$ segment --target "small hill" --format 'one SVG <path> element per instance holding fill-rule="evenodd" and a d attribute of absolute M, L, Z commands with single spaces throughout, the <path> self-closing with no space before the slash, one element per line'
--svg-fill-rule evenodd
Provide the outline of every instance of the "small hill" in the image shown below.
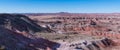
<path fill-rule="evenodd" d="M 32 20 L 26 16 L 25 15 L 17 14 L 0 14 L 0 26 L 3 27 L 4 27 L 10 30 L 19 32 L 23 32 L 24 31 L 29 33 L 42 32 L 51 32 L 51 30 L 50 29 L 44 28 L 38 25 Z"/>

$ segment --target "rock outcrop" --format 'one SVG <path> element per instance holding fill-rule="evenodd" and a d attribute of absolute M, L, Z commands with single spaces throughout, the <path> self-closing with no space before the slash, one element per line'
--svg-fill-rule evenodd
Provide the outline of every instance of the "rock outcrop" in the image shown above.
<path fill-rule="evenodd" d="M 107 38 L 103 38 L 105 39 L 101 39 L 92 41 L 87 41 L 75 43 L 73 44 L 74 43 L 70 44 L 66 44 L 62 46 L 59 48 L 57 49 L 60 50 L 114 50 L 115 45 L 116 47 L 116 42 L 113 40 Z"/>

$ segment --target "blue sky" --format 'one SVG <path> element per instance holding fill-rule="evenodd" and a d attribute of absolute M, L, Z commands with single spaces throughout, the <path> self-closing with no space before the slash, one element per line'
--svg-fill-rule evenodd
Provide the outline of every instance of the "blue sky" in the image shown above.
<path fill-rule="evenodd" d="M 0 13 L 49 13 L 64 12 L 79 13 L 120 13 L 120 0 L 0 0 Z"/>

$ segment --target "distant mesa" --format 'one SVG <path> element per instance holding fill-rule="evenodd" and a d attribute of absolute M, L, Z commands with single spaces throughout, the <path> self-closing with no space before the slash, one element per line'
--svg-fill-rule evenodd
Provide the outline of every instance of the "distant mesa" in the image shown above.
<path fill-rule="evenodd" d="M 61 13 L 70 13 L 68 12 L 58 12 Z"/>

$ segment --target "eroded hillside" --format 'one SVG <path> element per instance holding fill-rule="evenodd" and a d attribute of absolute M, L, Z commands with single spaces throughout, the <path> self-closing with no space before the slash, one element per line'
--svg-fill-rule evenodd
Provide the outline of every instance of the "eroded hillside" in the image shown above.
<path fill-rule="evenodd" d="M 51 30 L 48 31 L 49 28 L 45 28 L 38 25 L 39 24 L 34 23 L 34 21 L 27 17 L 28 16 L 17 14 L 0 14 L 0 50 L 50 50 L 58 48 L 56 47 L 60 45 L 59 43 L 53 42 L 43 38 L 34 36 L 33 34 L 35 34 L 37 32 L 50 32 Z"/>

